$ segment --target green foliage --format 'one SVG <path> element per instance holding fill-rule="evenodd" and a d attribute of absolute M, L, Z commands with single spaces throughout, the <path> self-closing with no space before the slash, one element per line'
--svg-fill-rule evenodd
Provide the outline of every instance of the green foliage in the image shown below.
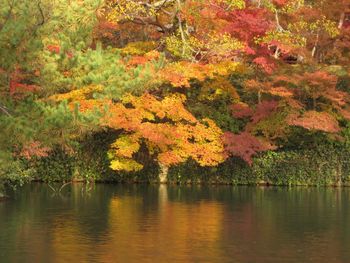
<path fill-rule="evenodd" d="M 259 135 L 263 135 L 265 139 L 266 138 L 274 140 L 276 139 L 281 140 L 286 140 L 287 135 L 289 135 L 289 131 L 290 127 L 288 125 L 285 120 L 289 112 L 279 111 L 275 113 L 274 113 L 266 119 L 264 119 L 256 124 L 253 128 L 253 133 Z"/>
<path fill-rule="evenodd" d="M 227 160 L 224 164 L 208 169 L 204 169 L 192 162 L 172 168 L 169 172 L 169 182 L 180 184 L 212 183 L 216 184 L 255 185 L 261 184 L 268 185 L 295 186 L 301 185 L 308 186 L 315 186 L 346 185 L 350 185 L 350 167 L 349 162 L 346 157 L 350 153 L 348 149 L 341 147 L 324 144 L 316 148 L 293 151 L 269 151 L 255 158 L 252 166 L 250 167 L 243 161 L 235 158 Z"/>
<path fill-rule="evenodd" d="M 213 99 L 208 99 L 208 97 L 203 98 L 202 93 L 202 88 L 201 84 L 194 84 L 191 89 L 186 92 L 187 97 L 187 101 L 186 105 L 191 113 L 198 118 L 202 119 L 207 117 L 215 121 L 220 128 L 225 131 L 230 131 L 235 133 L 240 131 L 244 126 L 244 122 L 240 120 L 233 118 L 230 110 L 228 106 L 232 102 L 232 97 L 226 94 L 221 94 L 221 96 L 217 96 Z"/>
<path fill-rule="evenodd" d="M 44 71 L 49 67 L 65 68 L 67 64 L 72 63 L 67 56 L 66 52 L 76 47 L 85 48 L 91 41 L 91 35 L 96 19 L 96 9 L 101 5 L 100 1 L 93 0 L 83 1 L 55 1 L 55 5 L 46 0 L 36 1 L 23 0 L 25 1 L 5 1 L 0 7 L 0 90 L 1 94 L 0 101 L 0 127 L 1 131 L 0 142 L 0 154 L 1 158 L 0 169 L 5 175 L 0 175 L 8 181 L 15 181 L 15 178 L 24 180 L 29 177 L 19 171 L 26 172 L 18 160 L 24 147 L 30 148 L 30 142 L 47 150 L 55 145 L 61 145 L 61 147 L 71 147 L 73 137 L 77 137 L 83 132 L 92 128 L 96 116 L 81 114 L 77 111 L 73 112 L 69 109 L 67 103 L 49 104 L 44 98 L 58 81 L 58 76 L 51 71 L 48 78 Z M 26 87 L 30 84 L 40 85 L 40 93 L 16 97 L 11 95 L 11 86 Z M 53 65 L 47 62 L 44 58 L 50 55 L 47 46 L 53 43 L 59 43 L 60 54 L 56 54 L 56 60 L 60 62 Z M 7 165 L 8 161 L 12 165 Z"/>
<path fill-rule="evenodd" d="M 0 163 L 1 170 L 0 175 L 0 188 L 2 184 L 3 185 L 9 185 L 13 187 L 20 186 L 27 182 L 28 182 L 33 179 L 33 175 L 35 171 L 32 169 L 28 169 L 24 163 L 19 160 L 9 160 L 9 158 L 5 164 L 2 160 Z M 1 188 L 0 191 L 1 193 Z"/>
<path fill-rule="evenodd" d="M 32 175 L 37 180 L 48 182 L 76 181 L 89 182 L 155 182 L 157 179 L 157 165 L 152 160 L 140 161 L 144 163 L 145 169 L 141 172 L 130 173 L 126 172 L 119 172 L 117 173 L 110 168 L 110 162 L 106 153 L 109 149 L 110 144 L 114 141 L 118 133 L 111 131 L 100 131 L 102 132 L 93 133 L 85 136 L 76 147 L 74 153 L 67 154 L 61 149 L 57 148 L 51 152 L 50 156 L 44 158 L 36 159 L 30 162 L 25 162 L 27 169 L 30 169 Z"/>
<path fill-rule="evenodd" d="M 350 94 L 350 75 L 345 75 L 338 78 L 337 86 L 337 89 L 343 91 L 348 92 L 346 93 Z"/>
<path fill-rule="evenodd" d="M 254 172 L 267 183 L 275 185 L 311 185 L 324 186 L 349 184 L 349 163 L 346 157 L 349 153 L 348 150 L 341 147 L 333 147 L 330 145 L 323 144 L 318 146 L 318 148 L 295 151 L 275 152 L 269 152 L 259 158 L 257 158 L 253 168 Z"/>
<path fill-rule="evenodd" d="M 304 144 L 304 148 L 275 151 L 269 151 L 254 158 L 252 166 L 238 158 L 231 158 L 215 167 L 202 167 L 191 159 L 183 164 L 171 166 L 168 177 L 169 183 L 182 184 L 195 184 L 199 183 L 212 184 L 255 185 L 261 184 L 280 185 L 312 185 L 316 186 L 337 185 L 350 185 L 350 164 L 347 159 L 350 149 L 340 144 L 328 143 L 321 139 L 308 144 Z M 157 182 L 158 172 L 157 164 L 150 160 L 146 160 L 144 155 L 136 158 L 146 166 L 142 172 L 116 172 L 108 168 L 110 164 L 106 154 L 110 145 L 115 139 L 118 133 L 107 131 L 93 134 L 85 137 L 73 155 L 65 153 L 59 149 L 54 150 L 49 157 L 37 159 L 33 162 L 17 162 L 17 166 L 12 167 L 13 180 L 29 178 L 33 178 L 47 182 L 76 180 L 83 181 L 110 182 L 146 182 L 150 183 Z M 24 170 L 26 175 L 22 177 Z M 308 140 L 313 140 L 310 136 Z"/>
<path fill-rule="evenodd" d="M 96 49 L 78 50 L 74 50 L 73 57 L 69 58 L 66 53 L 58 54 L 54 54 L 47 51 L 44 55 L 44 65 L 42 71 L 41 84 L 48 87 L 44 92 L 49 94 L 80 89 L 89 86 L 101 87 L 104 96 L 113 99 L 118 99 L 126 92 L 140 93 L 145 90 L 152 77 L 152 73 L 148 67 L 144 67 L 128 68 L 125 62 L 120 55 L 119 51 L 111 48 L 105 49 L 98 43 Z"/>
<path fill-rule="evenodd" d="M 0 48 L 2 56 L 0 58 L 0 68 L 10 71 L 14 66 L 18 65 L 31 69 L 37 60 L 46 42 L 60 41 L 61 46 L 67 46 L 71 47 L 80 43 L 86 46 L 86 42 L 91 38 L 91 32 L 96 21 L 96 10 L 101 6 L 101 1 L 97 0 L 79 1 L 75 0 L 68 3 L 62 0 L 56 1 L 54 5 L 51 1 L 45 0 L 37 1 L 22 0 L 24 1 L 5 1 L 0 7 Z"/>

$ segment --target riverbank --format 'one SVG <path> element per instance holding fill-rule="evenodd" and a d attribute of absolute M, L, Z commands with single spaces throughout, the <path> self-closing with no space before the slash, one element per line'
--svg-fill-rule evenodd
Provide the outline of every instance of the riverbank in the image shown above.
<path fill-rule="evenodd" d="M 311 141 L 302 148 L 292 147 L 261 153 L 254 157 L 251 165 L 239 158 L 230 158 L 216 167 L 202 167 L 191 159 L 182 164 L 171 166 L 167 174 L 167 183 L 173 185 L 201 184 L 218 185 L 255 185 L 278 186 L 350 186 L 350 163 L 348 158 L 350 151 L 345 145 L 325 142 L 316 144 Z M 12 184 L 18 181 L 22 183 L 30 181 L 53 182 L 87 182 L 110 183 L 148 183 L 155 184 L 159 183 L 159 175 L 160 171 L 157 163 L 149 156 L 145 154 L 138 157 L 138 161 L 144 165 L 144 169 L 137 172 L 121 172 L 113 171 L 110 167 L 110 161 L 106 153 L 116 134 L 103 133 L 95 135 L 80 143 L 81 147 L 73 154 L 69 154 L 62 150 L 56 149 L 47 157 L 37 159 L 33 158 L 29 161 L 24 159 L 16 163 L 16 169 L 7 173 L 9 177 L 8 182 Z"/>
<path fill-rule="evenodd" d="M 216 167 L 202 167 L 191 161 L 170 168 L 168 172 L 167 179 L 167 184 L 196 184 L 241 185 L 294 186 L 350 186 L 350 171 L 346 155 L 339 155 L 333 149 L 328 149 L 328 154 L 317 152 L 313 150 L 301 151 L 275 152 L 269 152 L 256 158 L 251 166 L 248 165 L 243 161 L 237 158 L 231 158 L 224 163 Z M 33 180 L 46 182 L 81 182 L 118 183 L 159 183 L 159 169 L 156 163 L 149 163 L 146 169 L 139 172 L 131 173 L 117 173 L 109 168 L 108 160 L 98 159 L 98 161 L 87 160 L 76 158 L 67 158 L 67 156 L 57 155 L 37 162 L 29 168 L 33 171 L 31 177 Z"/>

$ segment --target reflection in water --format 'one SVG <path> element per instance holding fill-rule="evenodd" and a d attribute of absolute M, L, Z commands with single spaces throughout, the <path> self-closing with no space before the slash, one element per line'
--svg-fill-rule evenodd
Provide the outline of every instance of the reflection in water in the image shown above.
<path fill-rule="evenodd" d="M 169 262 L 169 260 L 181 260 L 187 262 L 194 259 L 202 261 L 209 256 L 214 258 L 219 256 L 216 249 L 219 240 L 222 221 L 222 206 L 216 202 L 200 202 L 196 204 L 190 204 L 174 202 L 167 202 L 163 195 L 165 186 L 161 186 L 159 194 L 159 206 L 151 210 L 144 210 L 145 204 L 143 198 L 131 196 L 112 198 L 110 206 L 110 229 L 109 233 L 110 239 L 106 252 L 110 251 L 110 259 L 117 258 L 122 262 L 130 260 L 136 262 L 139 255 L 144 255 L 142 260 L 152 262 L 155 258 Z M 190 250 L 206 248 L 204 254 L 193 255 Z M 135 254 L 124 251 L 119 255 L 119 245 L 127 250 L 135 251 Z M 170 248 L 173 253 L 168 253 Z"/>
<path fill-rule="evenodd" d="M 54 195 L 46 185 L 34 184 L 12 194 L 12 200 L 0 204 L 0 262 L 241 262 L 347 262 L 350 257 L 350 189 L 284 188 L 218 187 L 193 187 L 121 185 L 97 185 L 89 192 L 83 191 L 83 185 L 73 185 L 60 196 Z"/>

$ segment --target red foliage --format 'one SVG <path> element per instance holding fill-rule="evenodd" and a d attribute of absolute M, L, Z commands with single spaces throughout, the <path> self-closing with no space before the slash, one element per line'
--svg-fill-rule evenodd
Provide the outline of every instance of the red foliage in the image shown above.
<path fill-rule="evenodd" d="M 48 45 L 47 48 L 50 52 L 58 54 L 60 53 L 60 46 L 58 45 Z"/>
<path fill-rule="evenodd" d="M 268 14 L 266 10 L 260 9 L 243 9 L 241 10 L 237 10 L 230 12 L 226 12 L 218 13 L 219 17 L 229 22 L 228 26 L 225 29 L 225 31 L 231 34 L 235 37 L 247 43 L 253 43 L 254 38 L 264 35 L 268 30 L 272 28 L 272 23 L 268 19 Z"/>
<path fill-rule="evenodd" d="M 324 86 L 328 88 L 332 88 L 335 87 L 337 80 L 336 76 L 334 76 L 324 71 L 318 71 L 310 73 L 308 71 L 298 78 L 297 79 L 301 82 L 305 82 L 309 85 L 313 87 L 313 86 L 317 87 L 321 86 L 322 87 Z"/>
<path fill-rule="evenodd" d="M 289 117 L 288 122 L 290 125 L 299 126 L 304 128 L 308 130 L 317 130 L 326 132 L 331 133 L 336 133 L 340 131 L 340 128 L 338 122 L 333 116 L 326 112 L 306 111 L 302 116 L 298 116 L 292 115 Z"/>
<path fill-rule="evenodd" d="M 47 45 L 46 49 L 47 47 L 47 51 L 48 50 L 52 53 L 56 54 L 60 54 L 61 50 L 61 47 L 58 45 Z M 66 51 L 65 54 L 69 59 L 73 58 L 74 55 L 73 52 L 69 51 Z"/>
<path fill-rule="evenodd" d="M 275 65 L 266 58 L 272 56 L 266 45 L 260 45 L 256 43 L 256 39 L 265 35 L 269 30 L 273 29 L 274 26 L 270 18 L 270 14 L 268 10 L 260 8 L 248 7 L 248 8 L 237 10 L 230 12 L 226 12 L 222 11 L 218 13 L 218 17 L 222 19 L 227 21 L 227 25 L 221 30 L 230 34 L 234 37 L 238 39 L 246 45 L 244 50 L 247 55 L 259 55 L 254 61 L 254 63 L 258 64 L 262 69 L 268 73 L 272 73 Z"/>
<path fill-rule="evenodd" d="M 261 57 L 261 56 L 256 58 L 252 61 L 256 64 L 264 71 L 269 74 L 272 74 L 275 67 L 275 64 L 267 58 L 265 57 Z"/>
<path fill-rule="evenodd" d="M 10 95 L 13 97 L 20 98 L 24 93 L 28 93 L 35 92 L 38 88 L 38 86 L 34 85 L 29 85 L 20 83 L 15 81 L 16 80 L 11 80 L 10 83 Z"/>
<path fill-rule="evenodd" d="M 267 117 L 273 113 L 277 108 L 278 106 L 278 102 L 276 101 L 270 100 L 272 101 L 264 101 L 257 105 L 255 112 L 252 118 L 252 124 L 256 124 L 257 123 L 261 120 Z"/>
<path fill-rule="evenodd" d="M 255 55 L 256 53 L 256 51 L 248 46 L 246 46 L 244 50 L 247 55 Z"/>
<path fill-rule="evenodd" d="M 37 91 L 38 87 L 39 86 L 22 83 L 21 82 L 23 81 L 23 77 L 19 69 L 17 68 L 12 74 L 9 83 L 9 92 L 12 97 L 17 98 L 21 98 L 27 93 L 29 93 Z"/>
<path fill-rule="evenodd" d="M 272 3 L 279 7 L 281 7 L 288 3 L 290 1 L 288 0 L 275 0 L 271 1 L 274 2 Z"/>
<path fill-rule="evenodd" d="M 246 105 L 241 103 L 236 103 L 238 104 L 235 104 L 230 107 L 232 111 L 232 115 L 236 118 L 242 119 L 243 118 L 252 117 L 254 113 L 254 112 L 250 107 Z"/>
<path fill-rule="evenodd" d="M 259 152 L 266 151 L 273 148 L 272 146 L 261 142 L 261 141 L 247 132 L 243 132 L 239 134 L 234 134 L 227 131 L 223 136 L 224 143 L 226 152 L 230 155 L 240 157 L 250 165 L 252 164 L 252 157 Z"/>
<path fill-rule="evenodd" d="M 349 101 L 349 95 L 345 92 L 340 91 L 336 90 L 328 90 L 324 95 L 324 97 L 331 101 L 333 103 L 340 106 L 345 106 Z"/>
<path fill-rule="evenodd" d="M 107 21 L 99 21 L 98 25 L 97 26 L 99 30 L 109 30 L 113 31 L 118 30 L 118 25 L 115 23 L 114 23 Z"/>

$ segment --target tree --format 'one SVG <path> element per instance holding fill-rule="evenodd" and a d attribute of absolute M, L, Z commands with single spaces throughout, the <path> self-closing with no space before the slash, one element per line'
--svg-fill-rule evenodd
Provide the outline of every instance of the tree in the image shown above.
<path fill-rule="evenodd" d="M 161 169 L 160 176 L 160 181 L 166 182 L 166 172 L 171 165 L 177 164 L 185 161 L 190 158 L 196 161 L 202 166 L 213 166 L 225 160 L 223 145 L 221 139 L 222 133 L 212 120 L 208 119 L 198 120 L 189 112 L 184 108 L 185 97 L 177 93 L 167 96 L 160 100 L 153 96 L 147 93 L 139 97 L 130 95 L 123 96 L 121 102 L 115 103 L 108 99 L 100 100 L 80 100 L 80 110 L 85 112 L 92 111 L 96 108 L 104 109 L 107 104 L 106 112 L 104 116 L 101 120 L 101 126 L 107 127 L 116 130 L 121 130 L 122 133 L 111 146 L 111 149 L 108 154 L 111 161 L 111 168 L 118 171 L 136 171 L 142 169 L 143 165 L 135 160 L 135 154 L 145 145 L 150 155 L 158 162 Z"/>
<path fill-rule="evenodd" d="M 72 133 L 78 135 L 77 130 L 82 130 L 74 125 L 78 119 L 86 124 L 88 119 L 71 112 L 64 103 L 53 105 L 45 101 L 52 82 L 57 81 L 57 75 L 52 74 L 48 76 L 43 67 L 47 68 L 53 65 L 44 59 L 50 54 L 60 58 L 59 67 L 63 65 L 71 55 L 65 51 L 79 48 L 83 50 L 89 43 L 89 38 L 96 20 L 95 12 L 101 4 L 97 1 L 69 1 L 55 1 L 54 5 L 51 1 L 42 0 L 28 1 L 15 1 L 9 0 L 2 3 L 0 7 L 0 49 L 1 53 L 0 64 L 0 125 L 1 129 L 0 144 L 0 178 L 11 178 L 11 174 L 22 174 L 24 168 L 19 160 L 20 158 L 45 157 L 54 145 L 67 146 L 67 141 L 71 140 Z M 59 89 L 65 88 L 60 85 Z"/>

